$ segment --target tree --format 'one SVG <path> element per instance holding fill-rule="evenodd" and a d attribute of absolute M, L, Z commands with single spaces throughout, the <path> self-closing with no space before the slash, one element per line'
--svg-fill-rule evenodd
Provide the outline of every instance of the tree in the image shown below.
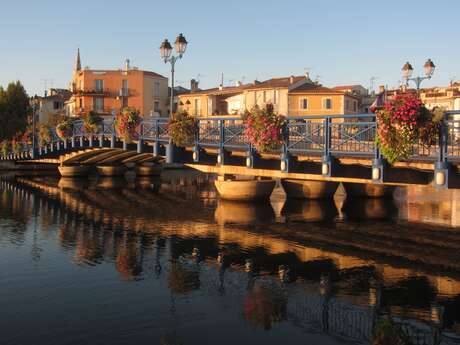
<path fill-rule="evenodd" d="M 17 81 L 8 84 L 6 90 L 0 87 L 0 140 L 9 139 L 18 133 L 25 131 L 27 124 L 27 119 L 31 109 L 30 110 L 29 96 L 21 83 Z"/>

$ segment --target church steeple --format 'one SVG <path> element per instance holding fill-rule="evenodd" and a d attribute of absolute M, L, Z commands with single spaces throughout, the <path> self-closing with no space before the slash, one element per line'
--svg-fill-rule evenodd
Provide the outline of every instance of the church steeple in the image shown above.
<path fill-rule="evenodd" d="M 75 66 L 75 72 L 81 71 L 81 66 L 80 51 L 78 47 L 77 52 L 77 54 Z"/>

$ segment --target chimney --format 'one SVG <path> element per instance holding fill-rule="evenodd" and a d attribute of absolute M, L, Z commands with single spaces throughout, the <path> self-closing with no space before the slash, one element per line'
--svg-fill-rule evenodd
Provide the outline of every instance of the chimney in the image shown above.
<path fill-rule="evenodd" d="M 191 92 L 199 91 L 198 90 L 198 84 L 199 84 L 197 80 L 193 79 L 192 78 L 190 84 Z"/>
<path fill-rule="evenodd" d="M 294 76 L 290 76 L 289 82 L 291 83 L 289 84 L 293 84 L 294 82 Z"/>
<path fill-rule="evenodd" d="M 125 71 L 129 71 L 130 69 L 130 61 L 131 60 L 127 59 L 125 61 Z"/>

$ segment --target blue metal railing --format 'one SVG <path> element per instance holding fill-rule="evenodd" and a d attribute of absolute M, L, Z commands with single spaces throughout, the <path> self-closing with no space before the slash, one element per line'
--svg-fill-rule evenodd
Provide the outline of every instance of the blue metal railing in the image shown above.
<path fill-rule="evenodd" d="M 290 156 L 311 155 L 337 157 L 359 157 L 372 159 L 380 156 L 375 140 L 377 131 L 377 125 L 373 114 L 351 115 L 303 116 L 288 117 L 283 135 L 283 145 L 272 153 L 283 153 Z M 245 127 L 240 117 L 213 117 L 211 118 L 197 118 L 198 131 L 195 140 L 189 145 L 199 148 L 212 148 L 231 151 L 253 151 L 245 133 Z M 460 111 L 450 111 L 445 113 L 441 126 L 439 140 L 434 145 L 428 146 L 421 143 L 414 144 L 413 154 L 408 160 L 433 162 L 438 161 L 460 161 Z M 92 146 L 93 138 L 99 138 L 99 143 L 105 139 L 113 142 L 119 139 L 114 128 L 114 118 L 105 118 L 97 133 L 86 133 L 82 120 L 74 120 L 72 137 L 67 141 L 62 141 L 52 129 L 52 142 L 38 150 L 39 157 L 61 147 L 83 147 L 88 140 Z M 139 128 L 139 139 L 145 142 L 149 142 L 158 145 L 165 145 L 170 143 L 167 118 L 151 118 L 143 121 Z M 10 154 L 2 158 L 25 158 L 30 157 L 30 146 L 25 146 L 20 154 Z"/>

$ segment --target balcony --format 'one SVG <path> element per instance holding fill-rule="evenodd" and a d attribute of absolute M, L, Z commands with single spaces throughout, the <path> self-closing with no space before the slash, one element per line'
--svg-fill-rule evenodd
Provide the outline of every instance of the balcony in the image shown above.
<path fill-rule="evenodd" d="M 105 107 L 101 109 L 96 109 L 92 107 L 86 107 L 84 108 L 76 108 L 75 111 L 75 115 L 80 115 L 78 116 L 84 115 L 92 111 L 98 114 L 103 115 L 112 115 L 112 111 L 115 111 L 116 113 L 120 110 L 116 109 L 107 107 Z"/>
<path fill-rule="evenodd" d="M 120 88 L 118 93 L 118 97 L 128 97 L 132 95 L 132 92 L 131 94 L 130 89 L 126 88 Z"/>
<path fill-rule="evenodd" d="M 79 89 L 74 92 L 77 96 L 91 96 L 102 97 L 106 97 L 110 96 L 110 90 L 108 89 Z"/>

